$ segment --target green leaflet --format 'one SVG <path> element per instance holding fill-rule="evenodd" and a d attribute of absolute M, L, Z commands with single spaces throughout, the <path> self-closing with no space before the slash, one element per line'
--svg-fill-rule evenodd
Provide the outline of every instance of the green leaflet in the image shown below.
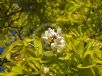
<path fill-rule="evenodd" d="M 41 39 L 36 36 L 34 36 L 34 42 L 35 50 L 36 50 L 38 54 L 37 53 L 38 56 L 41 55 L 43 50 L 42 51 L 42 46 Z"/>
<path fill-rule="evenodd" d="M 59 57 L 60 60 L 69 60 L 72 55 L 73 54 L 67 53 L 68 54 L 64 57 Z"/>
<path fill-rule="evenodd" d="M 33 64 L 35 64 L 35 65 L 39 70 L 41 67 L 41 63 L 40 65 L 39 61 L 36 61 L 32 60 Z"/>
<path fill-rule="evenodd" d="M 93 75 L 94 76 L 95 76 L 95 70 L 92 68 L 90 68 Z"/>
<path fill-rule="evenodd" d="M 53 51 L 45 51 L 42 53 L 46 56 L 53 56 L 54 55 Z"/>
<path fill-rule="evenodd" d="M 27 48 L 27 52 L 30 56 L 35 57 L 37 56 L 37 51 L 35 51 L 35 48 Z"/>
<path fill-rule="evenodd" d="M 6 56 L 7 59 L 10 60 L 11 60 L 11 53 L 8 53 Z"/>
<path fill-rule="evenodd" d="M 9 54 L 9 53 L 15 46 L 20 44 L 20 41 L 17 41 L 11 44 L 11 45 L 6 48 L 5 49 L 0 57 L 3 58 L 7 55 Z"/>
<path fill-rule="evenodd" d="M 38 71 L 38 70 L 35 65 L 31 62 L 28 62 L 28 65 L 36 71 Z"/>
<path fill-rule="evenodd" d="M 38 60 L 41 58 L 36 58 L 30 57 L 26 59 L 26 60 L 29 66 L 30 65 L 35 71 L 39 71 L 37 70 L 40 69 L 40 64 Z"/>
<path fill-rule="evenodd" d="M 24 58 L 27 52 L 26 53 L 27 49 L 26 51 L 26 46 L 23 46 L 21 51 L 20 52 L 22 58 Z"/>
<path fill-rule="evenodd" d="M 26 45 L 30 44 L 31 41 L 34 41 L 34 39 L 26 38 L 23 40 L 24 46 L 28 46 Z"/>
<path fill-rule="evenodd" d="M 37 58 L 33 57 L 28 57 L 27 60 L 38 60 L 38 62 L 41 58 L 42 57 Z"/>
<path fill-rule="evenodd" d="M 33 63 L 35 65 L 32 65 L 39 69 L 41 68 L 39 60 L 40 62 L 41 58 L 28 57 L 26 61 L 28 62 L 28 61 Z M 31 65 L 31 64 L 30 63 L 30 65 Z"/>
<path fill-rule="evenodd" d="M 77 67 L 80 68 L 91 68 L 95 66 L 97 65 L 95 64 L 94 64 L 87 66 L 82 66 L 82 64 L 78 64 Z"/>
<path fill-rule="evenodd" d="M 100 64 L 102 64 L 102 60 L 97 59 L 93 58 L 95 59 L 94 62 Z"/>
<path fill-rule="evenodd" d="M 94 40 L 92 40 L 90 41 L 89 42 L 86 46 L 86 50 L 83 56 L 84 58 L 88 55 L 90 55 L 92 59 L 93 55 L 94 51 L 93 51 L 91 47 L 92 47 Z"/>
<path fill-rule="evenodd" d="M 17 75 L 22 74 L 24 67 L 25 66 L 22 66 L 18 64 L 19 65 L 17 65 L 12 68 L 12 73 L 13 71 L 14 75 Z"/>
<path fill-rule="evenodd" d="M 8 72 L 10 73 L 6 73 L 0 74 L 0 76 L 12 76 L 16 75 L 12 72 Z"/>

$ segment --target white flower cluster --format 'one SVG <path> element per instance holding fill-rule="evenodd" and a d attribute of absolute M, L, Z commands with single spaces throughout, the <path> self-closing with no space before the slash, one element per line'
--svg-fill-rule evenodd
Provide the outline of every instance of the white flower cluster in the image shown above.
<path fill-rule="evenodd" d="M 49 73 L 49 68 L 48 67 L 44 67 L 44 71 L 45 75 L 47 73 Z"/>
<path fill-rule="evenodd" d="M 59 27 L 55 33 L 55 30 L 50 28 L 46 31 L 45 32 L 44 37 L 43 37 L 48 45 L 49 44 L 50 44 L 52 49 L 56 49 L 58 53 L 62 51 L 65 47 L 65 41 L 60 28 Z"/>

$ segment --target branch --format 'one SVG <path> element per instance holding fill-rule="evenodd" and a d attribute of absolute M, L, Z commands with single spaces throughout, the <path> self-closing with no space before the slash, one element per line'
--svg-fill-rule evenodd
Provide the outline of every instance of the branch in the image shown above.
<path fill-rule="evenodd" d="M 16 21 L 20 19 L 20 16 L 22 12 L 21 10 L 17 19 L 16 17 L 16 19 L 11 21 L 8 25 L 9 26 Z"/>
<path fill-rule="evenodd" d="M 0 17 L 0 18 L 9 17 L 17 13 L 23 11 L 21 10 L 23 9 L 12 12 L 8 15 Z"/>
<path fill-rule="evenodd" d="M 13 25 L 11 24 L 20 19 L 20 16 L 22 12 L 22 8 L 19 14 L 18 19 L 17 17 L 14 21 L 13 19 L 9 24 L 8 22 L 8 26 L 5 26 L 5 24 L 2 26 L 0 26 L 1 30 L 3 28 L 8 28 L 6 27 L 10 28 L 8 27 L 14 28 L 18 28 L 16 27 L 10 26 Z M 6 22 L 6 21 L 5 20 L 5 22 Z"/>
<path fill-rule="evenodd" d="M 4 13 L 7 14 L 8 13 L 13 4 L 10 4 L 10 5 L 6 12 Z"/>

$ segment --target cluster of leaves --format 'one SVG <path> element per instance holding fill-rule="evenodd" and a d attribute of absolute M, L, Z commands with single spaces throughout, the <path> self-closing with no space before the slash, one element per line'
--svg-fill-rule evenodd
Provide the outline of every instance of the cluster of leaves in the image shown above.
<path fill-rule="evenodd" d="M 0 70 L 2 71 L 0 74 L 2 76 L 40 76 L 38 75 L 45 76 L 102 76 L 102 24 L 102 1 L 100 0 L 50 0 L 52 1 L 44 0 L 1 0 L 0 3 L 0 55 Z M 63 31 L 63 33 L 65 37 L 66 47 L 65 45 L 65 50 L 60 53 L 57 53 L 51 49 L 46 49 L 47 47 L 43 41 L 42 37 L 41 39 L 42 32 L 49 28 L 47 27 L 51 27 L 56 29 L 57 27 L 61 27 Z M 53 23 L 57 25 L 52 26 Z M 2 70 L 1 68 L 1 64 L 3 68 Z"/>
<path fill-rule="evenodd" d="M 9 76 L 21 75 L 30 76 L 38 76 L 36 75 L 47 76 L 49 75 L 54 76 L 66 76 L 64 75 L 73 76 L 87 76 L 85 75 L 92 76 L 101 76 L 102 74 L 102 42 L 99 41 L 94 39 L 89 38 L 88 36 L 84 34 L 82 36 L 78 31 L 74 30 L 72 31 L 70 31 L 68 35 L 67 33 L 65 36 L 66 42 L 66 47 L 65 51 L 61 52 L 62 53 L 57 53 L 52 50 L 44 50 L 42 43 L 42 41 L 39 37 L 34 35 L 34 36 L 27 38 L 27 37 L 22 40 L 17 40 L 7 47 L 6 47 L 1 56 L 2 59 L 5 58 L 7 59 L 7 62 L 4 63 L 3 66 L 5 70 L 3 71 L 5 72 L 0 74 L 6 76 Z M 49 68 L 49 71 L 46 73 L 44 70 L 45 67 Z"/>

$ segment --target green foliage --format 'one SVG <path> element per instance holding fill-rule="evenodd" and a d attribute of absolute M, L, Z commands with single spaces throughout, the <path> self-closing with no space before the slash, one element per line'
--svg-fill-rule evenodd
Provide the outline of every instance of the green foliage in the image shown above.
<path fill-rule="evenodd" d="M 0 65 L 1 67 L 1 64 L 4 69 L 4 71 L 0 73 L 0 76 L 52 76 L 102 76 L 102 24 L 102 1 L 100 0 L 50 0 L 52 1 L 44 0 L 0 0 L 0 46 L 1 46 L 5 49 L 0 56 Z M 42 37 L 45 32 L 45 30 L 49 28 L 49 27 L 54 29 L 56 30 L 59 26 L 61 29 L 65 39 L 65 46 L 64 50 L 59 53 L 58 53 L 55 48 L 54 50 L 50 47 L 51 43 L 49 44 L 44 43 L 44 41 Z M 14 31 L 15 33 L 11 32 Z"/>

